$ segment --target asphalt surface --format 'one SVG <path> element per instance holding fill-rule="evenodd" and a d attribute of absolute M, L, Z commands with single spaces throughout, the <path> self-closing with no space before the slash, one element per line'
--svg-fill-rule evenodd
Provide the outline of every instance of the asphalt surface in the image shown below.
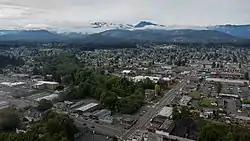
<path fill-rule="evenodd" d="M 112 135 L 120 136 L 122 135 L 124 130 L 122 128 L 111 125 L 102 124 L 96 123 L 94 121 L 82 119 L 83 118 L 79 118 L 72 116 L 71 117 L 75 122 L 77 124 L 84 125 L 82 124 L 87 124 L 88 127 L 93 129 L 94 131 L 99 133 L 100 134 L 106 135 L 109 136 L 114 136 Z"/>
<path fill-rule="evenodd" d="M 185 77 L 182 82 L 177 84 L 175 87 L 165 94 L 161 100 L 155 105 L 150 108 L 144 115 L 140 117 L 136 124 L 132 127 L 126 132 L 123 134 L 123 138 L 127 138 L 129 139 L 133 138 L 133 136 L 136 130 L 145 131 L 147 127 L 148 127 L 150 123 L 150 119 L 152 119 L 163 107 L 167 105 L 176 97 L 178 92 L 180 92 L 182 88 L 186 85 L 188 81 L 193 74 L 194 71 L 191 71 L 191 74 Z"/>

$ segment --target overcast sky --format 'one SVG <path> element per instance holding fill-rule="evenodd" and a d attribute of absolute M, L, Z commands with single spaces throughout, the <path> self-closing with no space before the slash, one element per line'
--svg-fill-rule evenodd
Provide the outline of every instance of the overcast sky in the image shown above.
<path fill-rule="evenodd" d="M 96 21 L 103 21 L 119 23 L 126 23 L 133 24 L 141 20 L 146 20 L 165 25 L 203 25 L 226 24 L 245 24 L 250 23 L 250 0 L 0 0 L 0 28 L 32 27 L 33 26 L 43 27 L 52 26 L 79 26 L 85 23 Z"/>

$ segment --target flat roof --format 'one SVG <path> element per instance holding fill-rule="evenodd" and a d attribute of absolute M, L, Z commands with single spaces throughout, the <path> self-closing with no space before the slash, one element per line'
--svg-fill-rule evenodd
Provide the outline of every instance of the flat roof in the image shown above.
<path fill-rule="evenodd" d="M 52 100 L 58 97 L 58 94 L 53 94 L 39 98 L 36 99 L 36 101 L 39 101 L 43 99 L 48 100 Z"/>
<path fill-rule="evenodd" d="M 34 85 L 48 84 L 54 85 L 59 84 L 58 82 L 46 81 L 36 81 L 38 82 Z"/>
<path fill-rule="evenodd" d="M 192 98 L 188 96 L 183 96 L 179 102 L 179 103 L 182 107 L 182 105 L 187 105 L 188 103 Z"/>
<path fill-rule="evenodd" d="M 156 115 L 158 115 L 166 117 L 170 117 L 172 114 L 173 107 L 165 107 L 167 106 L 163 107 L 161 111 Z"/>
<path fill-rule="evenodd" d="M 10 82 L 1 82 L 0 84 L 3 85 L 11 87 L 14 86 L 23 85 L 27 83 L 25 82 L 12 82 L 14 83 Z"/>
<path fill-rule="evenodd" d="M 233 80 L 229 79 L 215 78 L 206 78 L 206 81 L 222 82 L 227 83 L 237 83 L 242 84 L 247 83 L 248 85 L 249 81 L 247 80 Z"/>
<path fill-rule="evenodd" d="M 90 103 L 88 104 L 76 109 L 78 111 L 82 111 L 83 112 L 98 105 L 98 103 Z"/>

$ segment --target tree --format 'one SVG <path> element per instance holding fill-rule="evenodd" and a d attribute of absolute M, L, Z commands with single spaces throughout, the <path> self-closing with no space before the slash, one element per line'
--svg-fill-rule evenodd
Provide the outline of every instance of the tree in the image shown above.
<path fill-rule="evenodd" d="M 6 131 L 10 131 L 14 130 L 19 126 L 20 122 L 19 116 L 18 116 L 17 112 L 16 112 L 12 109 L 4 109 L 0 111 L 0 130 Z"/>
<path fill-rule="evenodd" d="M 114 109 L 117 101 L 117 95 L 115 93 L 108 91 L 109 92 L 104 92 L 101 96 L 101 101 L 103 105 L 108 107 L 112 109 Z"/>
<path fill-rule="evenodd" d="M 112 136 L 112 141 L 118 141 L 118 138 L 116 136 Z"/>
<path fill-rule="evenodd" d="M 244 73 L 244 78 L 245 80 L 249 80 L 249 73 L 247 72 Z"/>
<path fill-rule="evenodd" d="M 216 92 L 219 94 L 221 92 L 222 86 L 220 82 L 217 83 L 217 88 Z"/>
<path fill-rule="evenodd" d="M 211 67 L 214 68 L 216 67 L 216 63 L 214 62 L 213 62 Z"/>
<path fill-rule="evenodd" d="M 161 90 L 159 84 L 156 83 L 154 88 L 156 93 L 159 95 Z"/>
<path fill-rule="evenodd" d="M 39 101 L 38 104 L 37 109 L 40 111 L 45 111 L 52 108 L 53 106 L 52 102 L 48 100 L 43 99 Z"/>
<path fill-rule="evenodd" d="M 176 120 L 174 121 L 179 120 L 186 118 L 188 118 L 190 113 L 189 110 L 189 108 L 184 106 L 180 108 L 182 109 L 178 110 L 178 107 L 175 106 L 173 109 L 172 116 L 173 120 Z"/>

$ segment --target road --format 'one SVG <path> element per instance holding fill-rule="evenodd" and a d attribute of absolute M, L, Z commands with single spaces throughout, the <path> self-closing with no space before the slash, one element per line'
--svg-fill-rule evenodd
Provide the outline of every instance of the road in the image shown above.
<path fill-rule="evenodd" d="M 123 133 L 123 138 L 128 138 L 128 139 L 132 138 L 136 130 L 139 130 L 144 131 L 149 126 L 150 122 L 150 121 L 163 107 L 167 105 L 177 96 L 177 92 L 178 92 L 185 86 L 192 75 L 192 73 L 195 71 L 193 70 L 190 75 L 186 76 L 181 83 L 178 83 L 175 87 L 165 94 L 161 100 L 155 105 L 150 108 L 144 115 L 140 117 L 136 124 L 132 127 L 124 134 Z"/>

